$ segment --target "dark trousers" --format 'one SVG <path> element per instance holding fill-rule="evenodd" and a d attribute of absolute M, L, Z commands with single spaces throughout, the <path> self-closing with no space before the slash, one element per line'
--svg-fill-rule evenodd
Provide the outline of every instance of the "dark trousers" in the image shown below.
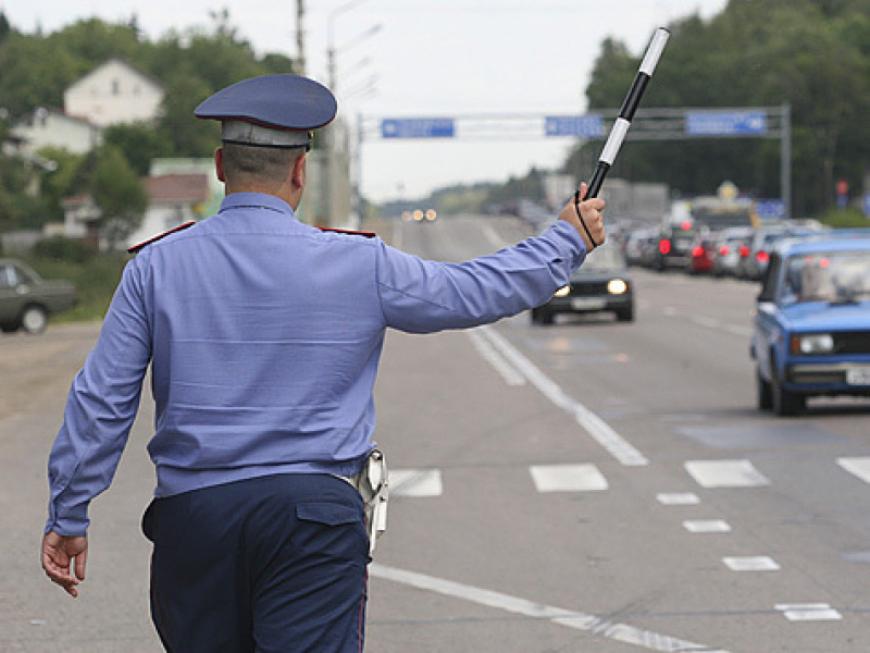
<path fill-rule="evenodd" d="M 283 474 L 224 484 L 153 501 L 143 517 L 143 532 L 154 544 L 151 569 L 151 610 L 154 623 L 168 653 L 288 653 L 305 651 L 355 653 L 363 651 L 368 547 L 362 501 L 357 491 L 340 479 L 320 474 Z"/>

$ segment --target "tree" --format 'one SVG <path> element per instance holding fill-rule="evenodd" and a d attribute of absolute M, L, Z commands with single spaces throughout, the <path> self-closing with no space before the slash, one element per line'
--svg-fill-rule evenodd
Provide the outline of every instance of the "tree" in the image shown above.
<path fill-rule="evenodd" d="M 104 131 L 104 142 L 121 150 L 133 170 L 140 176 L 148 176 L 152 158 L 173 154 L 173 144 L 165 132 L 160 131 L 152 124 L 145 122 L 112 125 Z"/>
<path fill-rule="evenodd" d="M 109 242 L 113 249 L 138 227 L 148 203 L 148 199 L 139 178 L 116 146 L 104 145 L 97 154 L 89 187 L 95 203 L 102 213 L 101 223 L 103 234 Z"/>

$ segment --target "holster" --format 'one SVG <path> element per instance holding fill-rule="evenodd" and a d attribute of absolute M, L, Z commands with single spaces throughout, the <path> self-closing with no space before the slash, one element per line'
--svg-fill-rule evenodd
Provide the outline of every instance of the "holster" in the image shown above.
<path fill-rule="evenodd" d="M 378 449 L 374 449 L 366 460 L 360 473 L 353 477 L 341 477 L 359 491 L 363 501 L 365 509 L 366 524 L 370 539 L 370 556 L 374 552 L 377 540 L 387 529 L 387 508 L 389 495 L 388 474 L 384 453 Z"/>

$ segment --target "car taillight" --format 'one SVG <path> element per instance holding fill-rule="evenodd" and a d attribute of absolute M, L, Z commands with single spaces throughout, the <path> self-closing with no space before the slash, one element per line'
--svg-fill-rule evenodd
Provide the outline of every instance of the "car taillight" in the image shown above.
<path fill-rule="evenodd" d="M 705 251 L 703 247 L 701 246 L 695 246 L 692 250 L 692 256 L 696 258 L 702 257 L 704 255 Z"/>
<path fill-rule="evenodd" d="M 768 262 L 769 258 L 769 254 L 763 250 L 761 250 L 756 253 L 756 259 L 758 263 L 764 263 Z"/>
<path fill-rule="evenodd" d="M 741 258 L 745 258 L 749 256 L 750 251 L 748 246 L 746 245 L 741 245 L 739 249 L 739 254 Z"/>
<path fill-rule="evenodd" d="M 671 250 L 671 242 L 667 239 L 661 239 L 659 242 L 659 250 L 662 255 L 667 255 Z"/>
<path fill-rule="evenodd" d="M 719 249 L 719 254 L 722 256 L 726 256 L 729 254 L 730 250 L 728 246 L 726 245 L 722 245 Z"/>

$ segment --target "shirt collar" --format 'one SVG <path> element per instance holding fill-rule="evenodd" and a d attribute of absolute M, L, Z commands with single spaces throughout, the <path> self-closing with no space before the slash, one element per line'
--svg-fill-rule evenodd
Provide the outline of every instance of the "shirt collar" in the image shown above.
<path fill-rule="evenodd" d="M 231 209 L 245 208 L 264 209 L 288 215 L 294 218 L 295 214 L 292 208 L 288 203 L 274 195 L 254 192 L 237 192 L 226 196 L 222 202 L 219 212 L 222 213 Z"/>

